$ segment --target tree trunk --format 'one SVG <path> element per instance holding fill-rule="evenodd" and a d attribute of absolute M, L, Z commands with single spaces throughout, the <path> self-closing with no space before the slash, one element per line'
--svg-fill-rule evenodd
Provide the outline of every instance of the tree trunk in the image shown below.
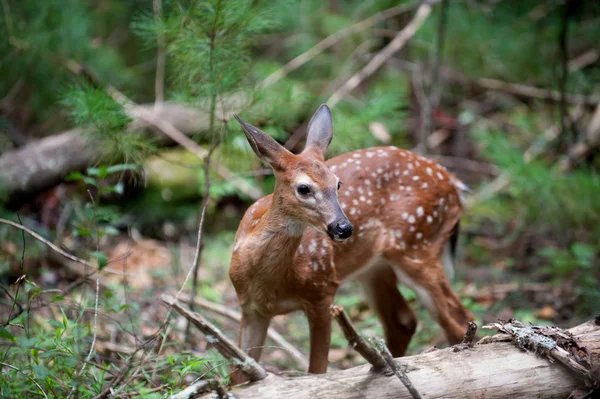
<path fill-rule="evenodd" d="M 551 362 L 545 357 L 516 348 L 513 343 L 492 339 L 490 343 L 479 342 L 473 348 L 457 352 L 450 348 L 398 359 L 406 370 L 408 377 L 423 398 L 495 398 L 518 397 L 566 398 L 576 388 L 585 388 L 584 383 L 561 364 Z M 341 371 L 335 371 L 322 375 L 306 375 L 292 378 L 269 374 L 264 380 L 233 389 L 232 393 L 238 398 L 307 398 L 412 398 L 407 390 L 395 375 L 387 376 L 371 372 L 368 364 Z M 591 353 L 594 364 L 598 364 L 600 357 L 600 327 L 591 321 L 570 330 L 584 347 Z M 205 398 L 212 396 L 206 393 Z"/>
<path fill-rule="evenodd" d="M 30 143 L 20 148 L 6 153 L 0 156 L 0 203 L 4 200 L 10 200 L 14 201 L 24 195 L 35 193 L 53 186 L 60 182 L 67 175 L 73 171 L 80 171 L 101 161 L 106 155 L 99 146 L 95 144 L 91 134 L 84 129 L 74 129 L 66 132 L 44 138 Z M 190 135 L 209 130 L 209 115 L 203 111 L 177 104 L 164 103 L 155 110 L 153 104 L 140 106 L 156 113 L 156 117 L 167 121 L 185 134 Z M 149 126 L 132 114 L 133 121 L 131 125 L 132 129 L 145 129 Z M 165 134 L 157 134 L 158 143 L 168 144 L 170 140 Z"/>

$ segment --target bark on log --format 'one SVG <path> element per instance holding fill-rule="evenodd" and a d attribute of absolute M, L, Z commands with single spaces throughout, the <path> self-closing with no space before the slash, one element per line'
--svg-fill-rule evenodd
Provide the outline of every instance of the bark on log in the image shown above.
<path fill-rule="evenodd" d="M 406 365 L 406 372 L 415 387 L 423 398 L 491 398 L 524 397 L 567 398 L 575 388 L 585 388 L 582 381 L 561 364 L 550 362 L 547 358 L 517 349 L 512 342 L 498 342 L 488 337 L 485 344 L 479 343 L 472 348 L 455 353 L 452 348 L 402 358 L 402 364 Z M 324 375 L 309 375 L 291 378 L 269 374 L 265 380 L 233 389 L 232 393 L 238 398 L 340 398 L 411 398 L 409 392 L 395 376 L 387 376 L 370 372 L 371 365 L 367 364 L 342 371 L 333 371 Z M 600 360 L 600 327 L 591 321 L 570 330 L 590 352 L 595 364 Z"/>
<path fill-rule="evenodd" d="M 0 193 L 12 200 L 21 196 L 38 192 L 57 184 L 72 171 L 82 170 L 97 163 L 105 156 L 84 129 L 74 129 L 63 133 L 47 137 L 29 144 L 14 151 L 8 152 L 0 156 Z M 165 103 L 155 109 L 153 104 L 140 106 L 154 113 L 157 118 L 167 121 L 185 134 L 190 135 L 209 130 L 209 118 L 205 112 L 179 104 Z M 134 119 L 131 127 L 136 129 L 147 128 L 148 124 L 132 115 Z M 166 144 L 171 142 L 169 138 L 162 134 L 157 134 L 156 138 L 159 143 Z"/>

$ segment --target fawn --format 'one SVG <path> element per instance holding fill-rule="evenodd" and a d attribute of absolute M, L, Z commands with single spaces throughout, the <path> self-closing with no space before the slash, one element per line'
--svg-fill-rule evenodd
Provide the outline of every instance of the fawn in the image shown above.
<path fill-rule="evenodd" d="M 460 191 L 467 187 L 443 167 L 426 158 L 395 147 L 378 147 L 354 151 L 325 161 L 325 155 L 333 133 L 331 111 L 322 104 L 309 122 L 305 149 L 298 156 L 290 152 L 265 133 L 235 116 L 257 156 L 272 167 L 276 180 L 273 194 L 257 200 L 245 213 L 236 234 L 229 272 L 242 309 L 239 345 L 258 361 L 272 316 L 303 310 L 309 322 L 310 338 L 309 373 L 323 373 L 327 371 L 332 319 L 330 309 L 338 286 L 346 279 L 357 278 L 363 288 L 368 304 L 377 314 L 383 326 L 388 346 L 394 357 L 403 355 L 416 328 L 416 317 L 397 288 L 398 280 L 412 289 L 444 331 L 450 344 L 460 342 L 472 317 L 452 290 L 442 263 L 450 238 L 456 233 L 461 212 Z M 242 382 L 239 372 L 234 375 L 234 382 Z"/>

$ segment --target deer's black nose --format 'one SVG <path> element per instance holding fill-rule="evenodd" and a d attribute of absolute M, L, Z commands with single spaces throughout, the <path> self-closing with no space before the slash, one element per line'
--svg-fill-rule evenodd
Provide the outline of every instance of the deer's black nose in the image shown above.
<path fill-rule="evenodd" d="M 347 239 L 351 236 L 353 231 L 353 226 L 348 219 L 341 221 L 332 223 L 328 227 L 328 233 L 331 238 L 339 241 Z"/>

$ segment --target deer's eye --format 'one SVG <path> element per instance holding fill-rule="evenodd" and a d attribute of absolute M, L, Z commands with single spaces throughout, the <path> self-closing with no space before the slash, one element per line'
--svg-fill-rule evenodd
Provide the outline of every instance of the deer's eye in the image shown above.
<path fill-rule="evenodd" d="M 302 185 L 297 186 L 297 192 L 301 195 L 306 195 L 310 193 L 310 187 L 304 184 L 300 184 Z"/>
<path fill-rule="evenodd" d="M 337 190 L 340 190 L 342 183 L 341 181 L 338 181 Z"/>

